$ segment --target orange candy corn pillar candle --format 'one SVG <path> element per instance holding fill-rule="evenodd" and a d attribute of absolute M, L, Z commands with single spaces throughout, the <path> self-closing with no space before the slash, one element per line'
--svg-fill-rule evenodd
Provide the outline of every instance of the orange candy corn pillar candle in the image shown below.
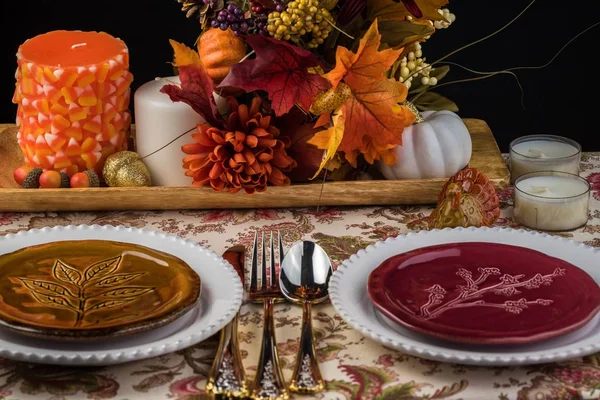
<path fill-rule="evenodd" d="M 130 87 L 133 77 L 129 70 L 129 55 L 126 43 L 105 33 L 73 31 L 51 31 L 28 40 L 20 46 L 17 55 L 16 87 L 13 102 L 17 104 L 18 141 L 28 166 L 65 172 L 70 175 L 89 169 L 94 169 L 100 174 L 106 157 L 118 151 L 126 150 L 128 132 L 131 121 L 129 109 Z"/>

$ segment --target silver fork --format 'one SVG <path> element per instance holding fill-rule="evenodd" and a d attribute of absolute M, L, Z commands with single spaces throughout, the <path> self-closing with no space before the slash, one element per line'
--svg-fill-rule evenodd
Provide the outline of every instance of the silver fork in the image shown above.
<path fill-rule="evenodd" d="M 289 399 L 289 392 L 285 384 L 279 363 L 276 342 L 274 318 L 274 303 L 283 297 L 279 289 L 279 281 L 276 270 L 274 240 L 274 233 L 271 232 L 269 251 L 270 255 L 269 268 L 269 273 L 267 273 L 267 252 L 265 246 L 265 236 L 263 231 L 261 244 L 262 250 L 260 280 L 260 287 L 258 280 L 259 271 L 258 254 L 258 233 L 255 234 L 251 265 L 251 274 L 249 296 L 251 301 L 262 301 L 264 309 L 262 343 L 256 375 L 254 382 L 253 398 L 260 400 L 284 400 Z M 280 233 L 278 231 L 279 262 L 280 266 L 284 252 Z"/>

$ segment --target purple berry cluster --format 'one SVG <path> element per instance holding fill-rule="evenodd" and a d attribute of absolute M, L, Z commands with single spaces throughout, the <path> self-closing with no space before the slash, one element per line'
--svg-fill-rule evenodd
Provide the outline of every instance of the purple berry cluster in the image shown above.
<path fill-rule="evenodd" d="M 268 36 L 267 26 L 268 22 L 268 14 L 269 10 L 265 9 L 261 4 L 257 3 L 251 2 L 252 26 L 253 28 L 251 33 Z"/>
<path fill-rule="evenodd" d="M 249 29 L 249 25 L 246 20 L 242 8 L 231 2 L 226 8 L 218 12 L 216 18 L 211 21 L 211 26 L 214 28 L 219 28 L 222 30 L 226 30 L 230 27 L 236 35 L 247 33 Z"/>
<path fill-rule="evenodd" d="M 249 34 L 257 34 L 265 36 L 270 36 L 267 29 L 268 23 L 268 14 L 274 10 L 266 8 L 258 2 L 250 1 L 250 8 L 245 11 L 241 6 L 234 2 L 235 0 L 226 3 L 226 7 L 217 12 L 210 24 L 214 28 L 218 28 L 224 30 L 231 29 L 237 36 Z M 285 3 L 279 0 L 275 2 L 275 11 L 282 12 L 286 9 Z M 216 6 L 219 0 L 201 0 L 210 7 Z"/>

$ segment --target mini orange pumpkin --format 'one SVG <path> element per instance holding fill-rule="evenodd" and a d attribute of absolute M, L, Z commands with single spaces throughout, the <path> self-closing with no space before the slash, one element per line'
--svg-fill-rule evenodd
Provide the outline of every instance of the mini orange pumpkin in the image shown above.
<path fill-rule="evenodd" d="M 236 36 L 232 30 L 228 29 L 224 31 L 218 28 L 208 28 L 200 37 L 198 43 L 198 52 L 202 63 L 209 76 L 213 79 L 216 86 L 226 77 L 230 70 L 232 65 L 237 63 L 247 54 L 247 50 L 245 42 L 242 38 Z"/>

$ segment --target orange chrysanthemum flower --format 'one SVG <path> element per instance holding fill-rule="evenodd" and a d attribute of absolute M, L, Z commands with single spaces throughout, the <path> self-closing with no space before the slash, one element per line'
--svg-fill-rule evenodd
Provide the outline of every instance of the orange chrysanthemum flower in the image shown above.
<path fill-rule="evenodd" d="M 279 137 L 280 131 L 271 124 L 271 116 L 264 116 L 260 113 L 261 99 L 257 97 L 253 99 L 250 108 L 244 104 L 239 105 L 233 97 L 227 99 L 230 113 L 223 130 L 204 124 L 198 124 L 196 133 L 192 136 L 196 142 L 182 146 L 182 151 L 189 156 L 183 158 L 183 167 L 187 170 L 185 175 L 193 177 L 193 186 L 210 186 L 214 190 L 235 193 L 242 189 L 249 194 L 266 190 L 268 183 L 278 186 L 290 185 L 290 179 L 284 174 L 296 166 L 296 162 L 285 151 L 290 145 L 289 138 Z"/>

